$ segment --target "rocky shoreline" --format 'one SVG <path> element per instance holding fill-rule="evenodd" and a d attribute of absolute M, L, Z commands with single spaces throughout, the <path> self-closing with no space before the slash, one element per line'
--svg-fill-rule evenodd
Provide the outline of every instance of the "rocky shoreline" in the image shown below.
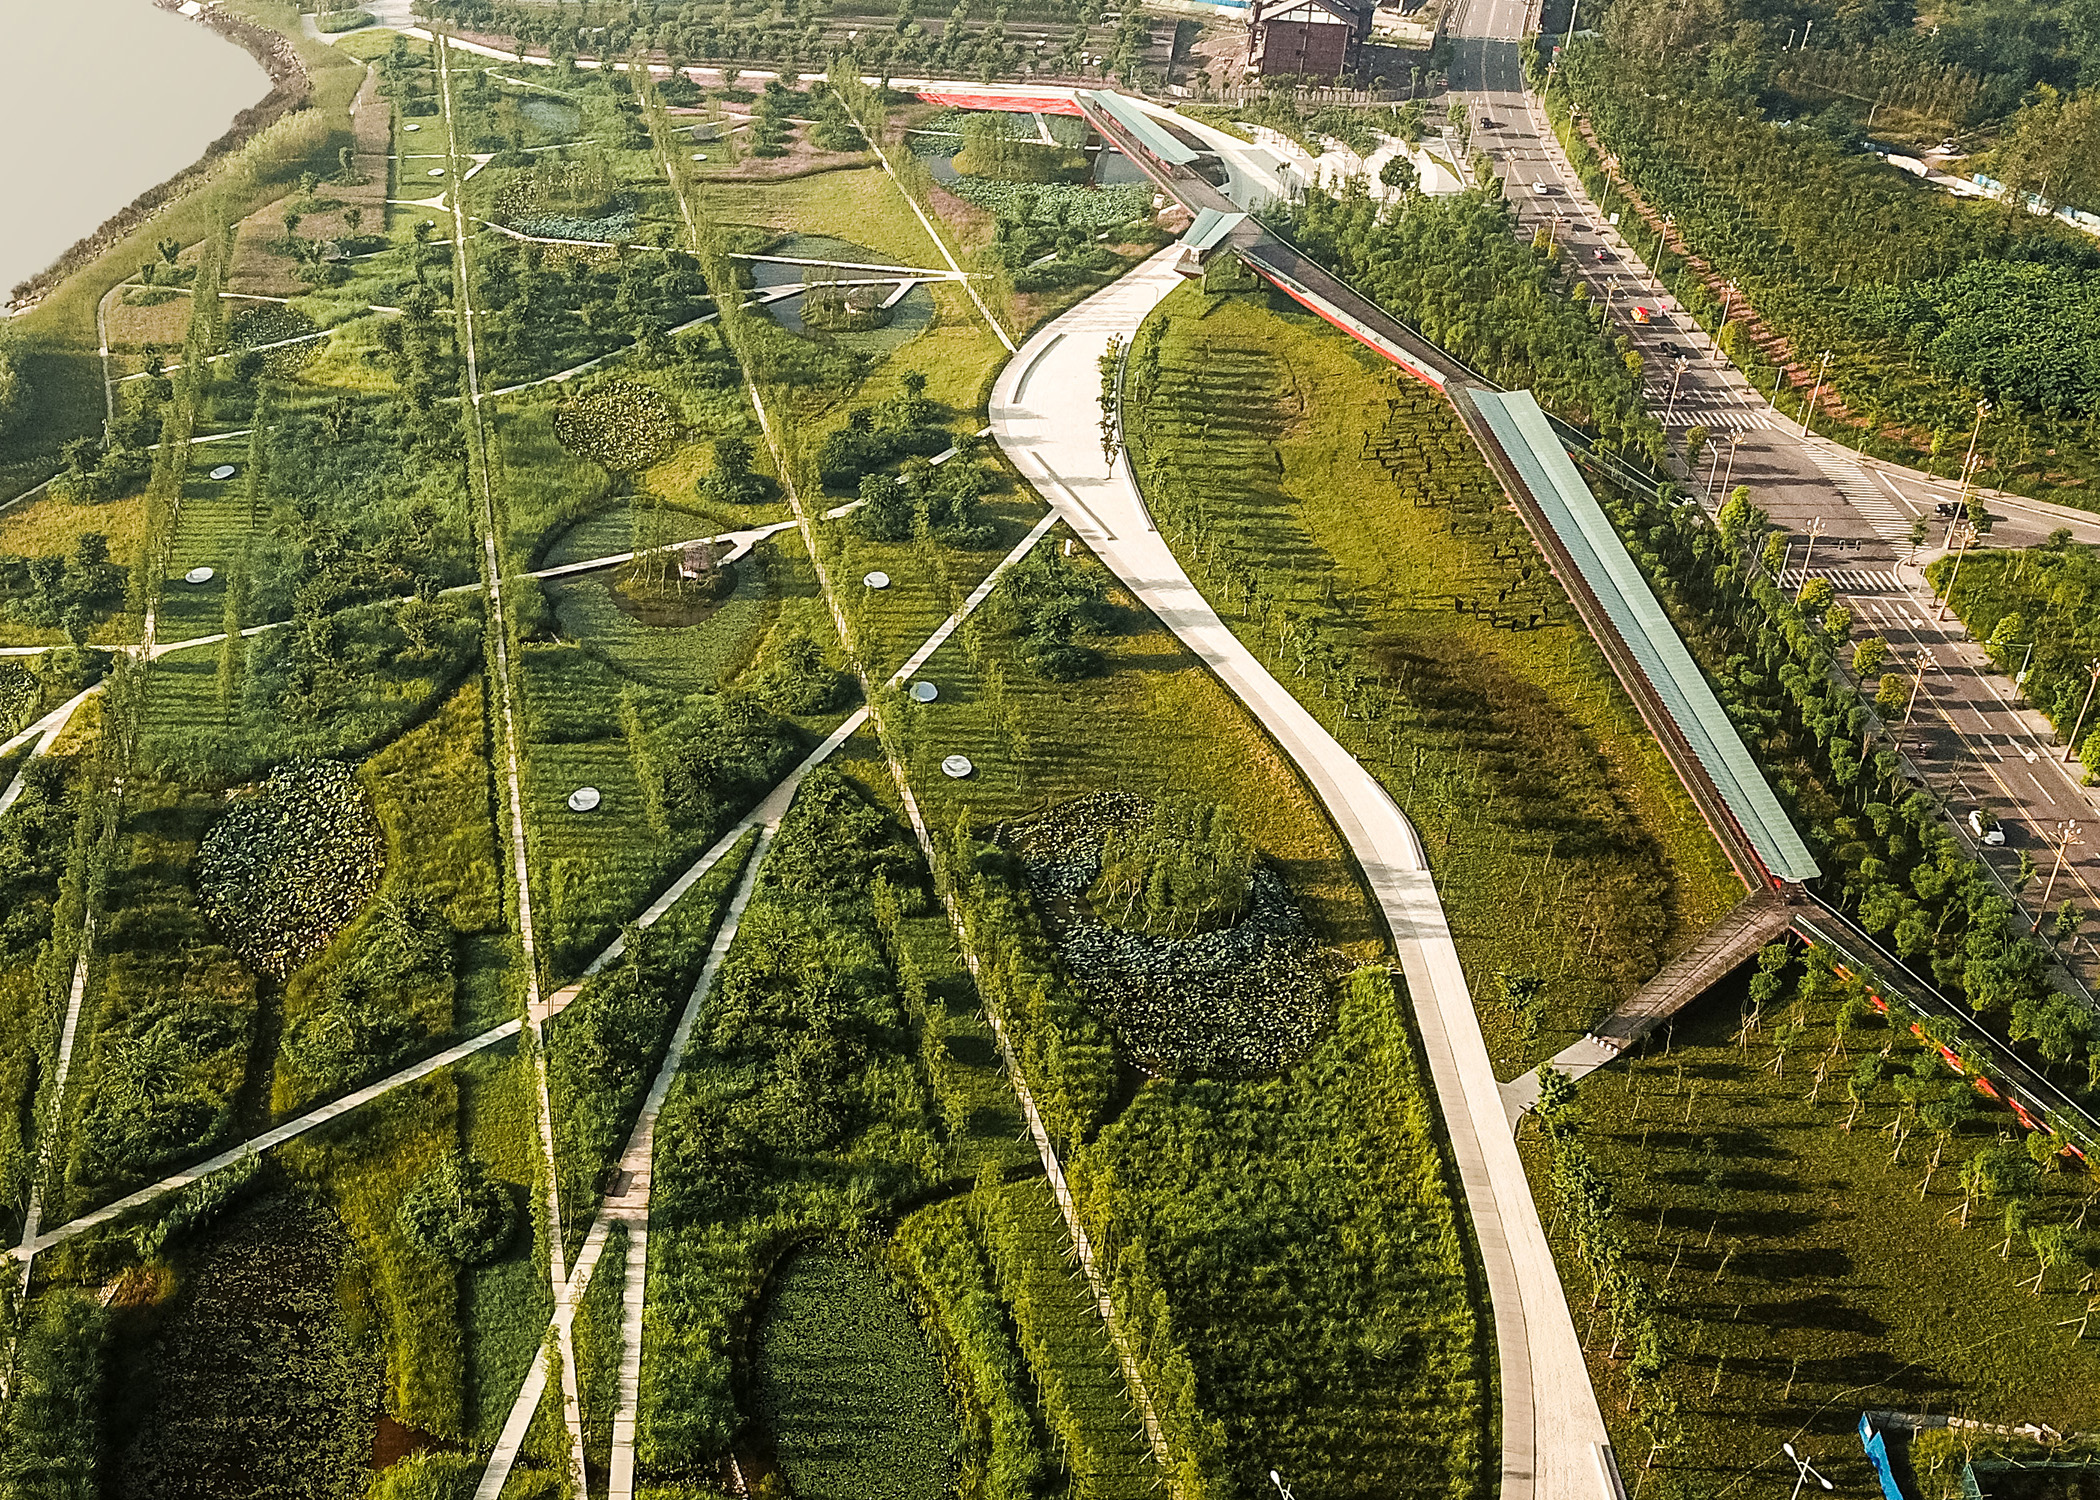
<path fill-rule="evenodd" d="M 35 304 L 70 276 L 155 217 L 160 211 L 203 183 L 217 164 L 266 128 L 311 102 L 311 77 L 290 38 L 245 19 L 208 8 L 193 18 L 246 50 L 263 65 L 272 83 L 269 92 L 255 105 L 236 113 L 230 129 L 209 145 L 197 162 L 144 192 L 91 233 L 78 240 L 42 272 L 16 285 L 9 294 L 8 309 L 18 312 Z M 179 12 L 183 0 L 152 0 L 161 9 Z"/>

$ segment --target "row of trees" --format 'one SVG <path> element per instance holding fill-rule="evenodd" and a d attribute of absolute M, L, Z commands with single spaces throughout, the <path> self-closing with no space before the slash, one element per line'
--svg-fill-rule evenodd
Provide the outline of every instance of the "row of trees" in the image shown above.
<path fill-rule="evenodd" d="M 1597 436 L 1611 449 L 1661 461 L 1663 434 L 1642 403 L 1640 363 L 1628 344 L 1607 334 L 1599 311 L 1561 293 L 1551 259 L 1516 242 L 1509 206 L 1497 194 L 1473 190 L 1453 198 L 1380 205 L 1356 182 L 1337 193 L 1311 191 L 1280 219 L 1300 248 L 1354 284 L 1386 308 L 1502 386 L 1531 389 L 1545 408 Z"/>
<path fill-rule="evenodd" d="M 1702 657 L 1796 815 L 1825 870 L 1824 888 L 1902 956 L 1926 967 L 1938 985 L 2059 1063 L 2091 1046 L 2083 1010 L 2050 986 L 2044 949 L 2014 929 L 2020 915 L 1981 863 L 1962 850 L 1934 796 L 1910 787 L 1894 748 L 1874 748 L 1875 717 L 1853 685 L 1837 670 L 1832 636 L 1772 579 L 1758 559 L 1770 522 L 1739 489 L 1712 524 L 1697 507 L 1638 495 L 1607 500 L 1607 507 L 1636 560 L 1668 602 L 1695 652 Z"/>

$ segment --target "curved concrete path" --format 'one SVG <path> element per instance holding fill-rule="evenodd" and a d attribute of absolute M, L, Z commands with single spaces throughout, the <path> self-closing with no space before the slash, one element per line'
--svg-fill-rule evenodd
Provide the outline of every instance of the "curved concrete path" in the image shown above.
<path fill-rule="evenodd" d="M 989 413 L 996 438 L 1015 464 L 1131 590 L 1253 712 L 1312 785 L 1359 863 L 1393 935 L 1481 1251 L 1492 1304 L 1503 1416 L 1500 1493 L 1502 1500 L 1607 1500 L 1621 1493 L 1579 1339 L 1513 1139 L 1458 956 L 1416 832 L 1386 792 L 1230 631 L 1188 578 L 1151 523 L 1125 465 L 1105 466 L 1098 435 L 1099 358 L 1111 333 L 1127 338 L 1179 280 L 1173 269 L 1177 245 L 1034 334 L 995 384 Z"/>

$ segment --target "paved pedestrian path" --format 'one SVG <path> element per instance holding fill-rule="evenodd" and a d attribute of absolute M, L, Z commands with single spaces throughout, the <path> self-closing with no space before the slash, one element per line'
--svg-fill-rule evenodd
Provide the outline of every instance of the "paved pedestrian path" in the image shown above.
<path fill-rule="evenodd" d="M 1147 313 L 1177 284 L 1175 246 L 1039 331 L 1007 366 L 994 388 L 990 412 L 996 437 L 1015 463 L 1135 594 L 1256 716 L 1303 773 L 1354 853 L 1393 936 L 1480 1247 L 1490 1296 L 1499 1364 L 1502 1414 L 1500 1492 L 1504 1500 L 1597 1500 L 1612 1493 L 1607 1436 L 1561 1283 L 1516 1149 L 1458 955 L 1416 832 L 1389 795 L 1235 637 L 1187 577 L 1155 529 L 1120 457 L 1113 471 L 1104 465 L 1098 438 L 1098 358 L 1110 334 L 1129 340 Z"/>

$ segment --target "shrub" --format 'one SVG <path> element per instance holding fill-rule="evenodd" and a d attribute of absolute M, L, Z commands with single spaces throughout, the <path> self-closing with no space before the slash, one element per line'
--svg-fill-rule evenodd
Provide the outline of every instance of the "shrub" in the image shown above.
<path fill-rule="evenodd" d="M 411 1246 L 429 1256 L 472 1267 L 493 1260 L 507 1248 L 517 1225 L 509 1195 L 501 1184 L 490 1180 L 483 1164 L 473 1155 L 454 1151 L 444 1156 L 403 1198 L 396 1223 Z"/>

